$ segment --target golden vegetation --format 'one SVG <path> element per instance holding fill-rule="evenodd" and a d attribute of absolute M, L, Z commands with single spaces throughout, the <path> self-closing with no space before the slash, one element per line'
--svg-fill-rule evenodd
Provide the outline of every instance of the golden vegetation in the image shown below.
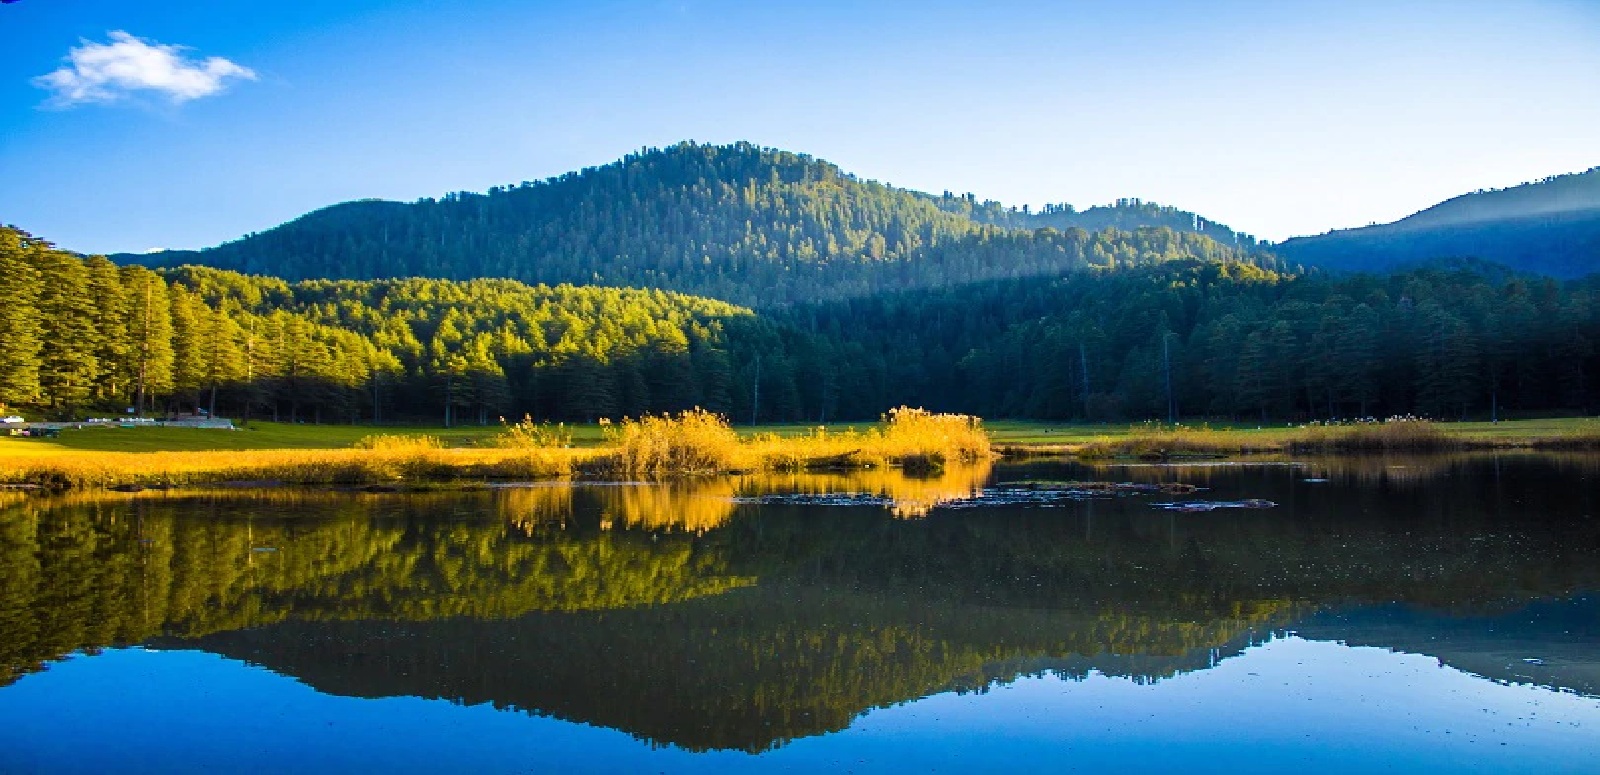
<path fill-rule="evenodd" d="M 673 415 L 652 415 L 605 424 L 605 447 L 575 450 L 567 426 L 534 423 L 530 418 L 505 426 L 491 448 L 447 449 L 439 438 L 425 435 L 369 435 L 357 441 L 354 448 L 338 450 L 183 451 L 138 453 L 65 450 L 29 450 L 29 454 L 6 455 L 0 470 L 0 484 L 31 484 L 53 489 L 108 487 L 190 485 L 234 481 L 266 481 L 299 484 L 366 484 L 469 480 L 548 480 L 577 476 L 661 478 L 746 471 L 828 469 L 897 466 L 913 471 L 935 472 L 948 463 L 973 463 L 991 457 L 988 437 L 977 418 L 960 415 L 943 415 L 903 407 L 886 414 L 882 426 L 863 432 L 830 433 L 821 427 L 807 435 L 789 438 L 765 435 L 742 441 L 723 416 L 697 409 Z"/>
<path fill-rule="evenodd" d="M 602 422 L 607 446 L 611 448 L 616 472 L 628 475 L 653 477 L 720 473 L 739 468 L 746 457 L 744 446 L 725 418 L 697 407 L 677 414 L 645 415 L 637 419 L 625 418 L 619 423 Z"/>
<path fill-rule="evenodd" d="M 888 412 L 878 427 L 860 433 L 853 428 L 840 432 L 830 432 L 824 427 L 815 428 L 807 435 L 788 437 L 766 434 L 755 437 L 748 442 L 753 461 L 749 468 L 761 470 L 791 471 L 821 468 L 851 469 L 865 467 L 899 466 L 909 471 L 935 472 L 950 464 L 971 464 L 992 459 L 994 455 L 989 437 L 979 418 L 967 415 L 934 413 L 902 406 Z"/>
<path fill-rule="evenodd" d="M 917 518 L 925 516 L 935 507 L 948 502 L 970 498 L 985 486 L 992 469 L 988 460 L 969 465 L 949 466 L 930 474 L 909 473 L 903 469 L 888 467 L 865 468 L 837 471 L 805 471 L 772 472 L 740 477 L 736 483 L 740 496 L 749 497 L 786 493 L 827 494 L 862 494 L 889 499 L 891 512 L 899 518 Z"/>
<path fill-rule="evenodd" d="M 573 432 L 563 423 L 535 422 L 530 415 L 524 415 L 523 419 L 515 423 L 508 423 L 501 417 L 502 431 L 494 439 L 495 446 L 517 449 L 543 449 L 568 448 L 573 446 Z"/>
<path fill-rule="evenodd" d="M 169 486 L 241 481 L 305 484 L 362 484 L 483 479 L 551 479 L 569 476 L 584 459 L 595 456 L 592 450 L 546 450 L 535 456 L 516 449 L 447 449 L 399 444 L 380 449 L 208 451 L 131 453 L 66 451 L 13 458 L 0 468 L 0 483 L 32 484 L 55 489 L 131 486 Z"/>
<path fill-rule="evenodd" d="M 427 435 L 414 435 L 375 434 L 362 437 L 353 444 L 352 448 L 388 452 L 411 452 L 442 449 L 446 446 L 438 437 Z"/>
<path fill-rule="evenodd" d="M 978 418 L 902 407 L 887 412 L 879 426 L 862 432 L 852 428 L 833 433 L 820 426 L 805 434 L 786 437 L 768 433 L 741 440 L 724 417 L 698 408 L 675 415 L 646 416 L 606 425 L 607 444 L 613 451 L 615 472 L 634 476 L 657 477 L 668 475 L 721 473 L 737 471 L 794 471 L 820 469 L 844 470 L 896 466 L 909 471 L 936 472 L 948 464 L 969 464 L 991 459 L 993 455 L 987 434 Z"/>

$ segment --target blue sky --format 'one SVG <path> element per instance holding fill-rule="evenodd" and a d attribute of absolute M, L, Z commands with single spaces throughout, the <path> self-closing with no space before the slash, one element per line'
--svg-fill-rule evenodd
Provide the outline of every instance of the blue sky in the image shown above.
<path fill-rule="evenodd" d="M 1600 3 L 1595 0 L 1488 2 L 1011 2 L 542 2 L 502 0 L 348 0 L 296 3 L 87 0 L 21 0 L 0 7 L 0 220 L 86 253 L 203 247 L 266 228 L 335 201 L 372 197 L 407 200 L 546 177 L 681 139 L 722 142 L 742 139 L 824 157 L 863 177 L 921 190 L 968 192 L 1010 204 L 1068 202 L 1081 207 L 1129 196 L 1175 205 L 1270 239 L 1395 219 L 1452 195 L 1600 165 Z M 46 81 L 73 51 L 101 52 L 119 31 L 147 52 L 192 68 L 168 79 L 79 69 Z"/>

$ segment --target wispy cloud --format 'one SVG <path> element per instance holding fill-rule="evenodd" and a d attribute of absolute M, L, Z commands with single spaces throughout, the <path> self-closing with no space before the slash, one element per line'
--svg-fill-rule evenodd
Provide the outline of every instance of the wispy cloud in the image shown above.
<path fill-rule="evenodd" d="M 163 95 L 176 104 L 220 93 L 230 79 L 255 80 L 255 71 L 222 57 L 192 58 L 185 56 L 188 47 L 164 44 L 139 38 L 123 31 L 109 32 L 110 41 L 104 43 L 82 40 L 80 45 L 71 49 L 62 68 L 33 79 L 33 85 L 52 92 L 50 104 L 60 107 L 117 101 L 137 92 L 148 92 Z"/>

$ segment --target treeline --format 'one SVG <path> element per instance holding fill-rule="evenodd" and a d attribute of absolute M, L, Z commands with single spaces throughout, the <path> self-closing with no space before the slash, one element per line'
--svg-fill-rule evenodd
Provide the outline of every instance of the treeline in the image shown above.
<path fill-rule="evenodd" d="M 1260 246 L 1255 237 L 1239 232 L 1191 212 L 1134 198 L 1119 199 L 1112 203 L 1079 210 L 1070 204 L 1048 204 L 1036 210 L 1025 205 L 1019 208 L 987 200 L 980 203 L 970 194 L 958 196 L 947 191 L 935 201 L 941 209 L 960 214 L 979 222 L 1008 228 L 1033 230 L 1045 228 L 1097 231 L 1108 229 L 1134 231 L 1142 228 L 1159 227 L 1202 234 L 1224 245 L 1249 250 Z"/>
<path fill-rule="evenodd" d="M 502 416 L 582 421 L 703 407 L 741 421 L 873 420 L 888 406 L 907 405 L 986 416 L 1098 421 L 1204 417 L 1267 420 L 1303 420 L 1414 414 L 1446 419 L 1544 412 L 1591 413 L 1600 408 L 1600 282 L 1524 278 L 1484 264 L 1456 263 L 1383 276 L 1290 274 L 1246 262 L 1179 259 L 801 305 L 760 315 L 729 303 L 658 290 L 526 285 L 512 280 L 286 281 L 193 266 L 158 273 L 97 258 L 80 259 L 14 229 L 0 230 L 0 403 L 67 418 L 132 406 L 158 413 L 203 409 L 235 417 L 311 421 L 417 420 L 492 423 Z"/>
<path fill-rule="evenodd" d="M 587 420 L 703 406 L 724 413 L 750 404 L 733 400 L 760 368 L 763 385 L 788 384 L 775 395 L 795 392 L 780 330 L 743 309 L 726 303 L 655 290 L 530 286 L 511 281 L 296 282 L 190 267 L 159 274 L 138 266 L 118 267 L 102 257 L 81 259 L 16 229 L 0 229 L 0 403 L 66 419 L 130 408 L 157 414 L 195 411 L 292 421 L 402 420 L 493 422 L 501 415 Z M 761 350 L 773 351 L 756 366 Z"/>
<path fill-rule="evenodd" d="M 1565 282 L 1512 275 L 1489 265 L 1458 263 L 1381 276 L 1291 275 L 1240 263 L 1180 261 L 1126 271 L 1073 273 L 1058 278 L 993 283 L 798 308 L 787 319 L 831 349 L 833 411 L 848 416 L 898 402 L 997 417 L 1103 421 L 1204 417 L 1242 419 L 1304 420 L 1416 414 L 1445 419 L 1540 412 L 1591 413 L 1600 408 L 1600 278 Z"/>
<path fill-rule="evenodd" d="M 215 406 L 221 394 L 246 414 L 254 407 L 285 402 L 294 410 L 307 405 L 314 417 L 329 409 L 328 417 L 346 416 L 373 373 L 397 368 L 392 356 L 361 335 L 276 310 L 252 314 L 207 305 L 195 292 L 140 266 L 119 267 L 103 257 L 81 259 L 16 229 L 0 228 L 0 404 L 38 408 L 48 415 L 70 417 L 88 408 L 120 413 L 125 406 L 141 412 Z"/>
<path fill-rule="evenodd" d="M 1081 212 L 1056 207 L 1035 216 L 968 199 L 940 198 L 855 178 L 833 165 L 808 156 L 740 144 L 720 146 L 683 144 L 631 154 L 618 162 L 541 181 L 408 203 L 365 201 L 335 205 L 261 233 L 207 250 L 115 257 L 122 262 L 203 265 L 294 280 L 329 278 L 372 279 L 414 276 L 465 280 L 496 276 L 532 283 L 664 288 L 760 307 L 1063 271 L 1091 266 L 1124 266 L 1177 258 L 1237 261 L 1251 245 L 1217 242 L 1193 214 L 1136 202 Z"/>

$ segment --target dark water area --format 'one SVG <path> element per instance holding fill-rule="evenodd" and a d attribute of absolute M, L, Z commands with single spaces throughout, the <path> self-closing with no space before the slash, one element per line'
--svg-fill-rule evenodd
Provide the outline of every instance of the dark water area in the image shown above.
<path fill-rule="evenodd" d="M 729 478 L 695 483 L 508 487 L 457 493 L 349 493 L 278 490 L 5 497 L 0 502 L 0 772 L 849 770 L 1600 771 L 1600 464 L 1596 457 L 1502 456 L 1341 459 L 1240 465 L 1007 465 L 912 479 L 892 472 Z M 1112 492 L 1020 502 L 996 496 L 1033 481 L 1185 482 L 1204 489 L 1182 494 Z M 1274 507 L 1174 513 L 1154 503 L 1268 500 Z"/>

